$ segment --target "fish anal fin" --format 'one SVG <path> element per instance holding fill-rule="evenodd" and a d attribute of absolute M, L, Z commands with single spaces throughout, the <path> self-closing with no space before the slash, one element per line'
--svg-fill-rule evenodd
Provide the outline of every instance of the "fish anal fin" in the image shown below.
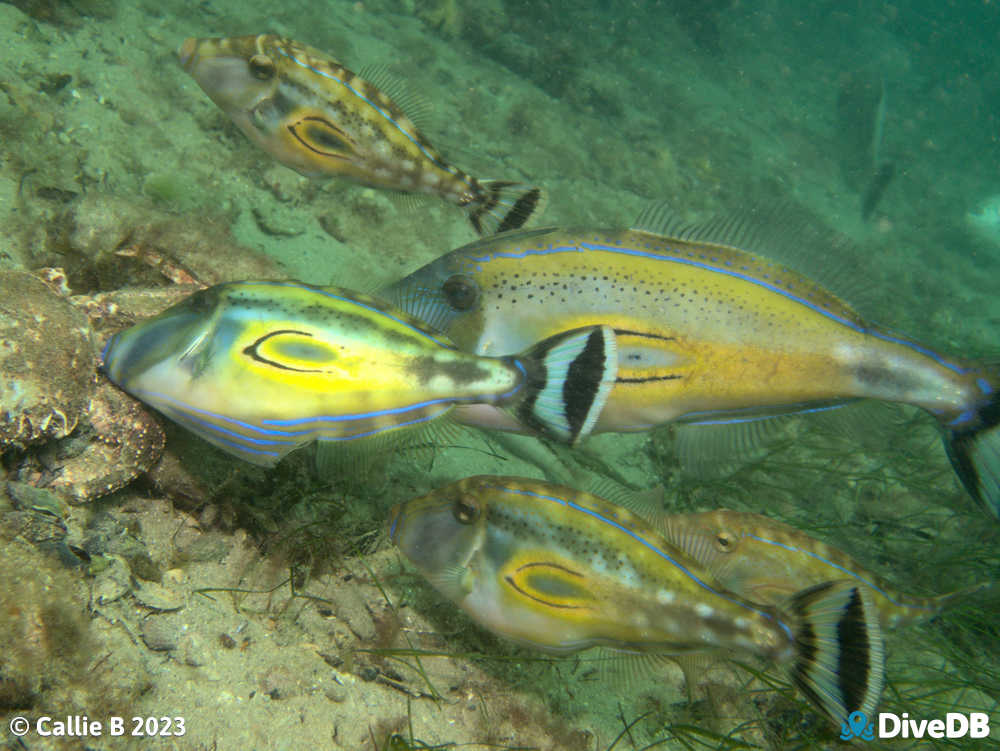
<path fill-rule="evenodd" d="M 699 421 L 679 424 L 675 432 L 676 449 L 682 472 L 688 475 L 704 479 L 720 478 L 732 473 L 742 464 L 763 457 L 767 452 L 768 445 L 779 437 L 788 424 L 788 415 L 746 416 L 720 415 Z"/>
<path fill-rule="evenodd" d="M 633 695 L 650 690 L 650 687 L 659 687 L 666 683 L 679 683 L 677 656 L 654 653 L 620 651 L 606 647 L 599 647 L 589 651 L 595 664 L 598 681 L 623 695 Z"/>
<path fill-rule="evenodd" d="M 454 437 L 459 428 L 453 425 L 450 415 L 440 420 L 438 415 L 429 415 L 429 422 L 412 427 L 405 426 L 393 427 L 349 440 L 318 440 L 316 445 L 315 462 L 317 473 L 322 479 L 343 481 L 350 487 L 359 487 L 375 474 L 375 470 L 383 466 L 393 457 L 406 450 L 414 450 L 418 452 L 432 451 L 437 437 Z"/>

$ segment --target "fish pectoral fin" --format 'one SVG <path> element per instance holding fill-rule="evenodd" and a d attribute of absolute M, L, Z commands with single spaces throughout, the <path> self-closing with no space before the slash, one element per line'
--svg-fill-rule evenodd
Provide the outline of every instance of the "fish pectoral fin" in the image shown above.
<path fill-rule="evenodd" d="M 472 570 L 466 566 L 455 565 L 446 568 L 439 572 L 427 575 L 429 582 L 436 588 L 452 597 L 459 598 L 463 597 L 471 591 L 474 583 Z"/>

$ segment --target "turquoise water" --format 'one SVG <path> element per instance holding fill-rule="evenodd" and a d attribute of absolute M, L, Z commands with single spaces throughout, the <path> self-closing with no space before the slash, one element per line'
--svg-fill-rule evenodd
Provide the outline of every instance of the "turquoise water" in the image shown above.
<path fill-rule="evenodd" d="M 170 280 L 279 276 L 372 292 L 476 237 L 461 211 L 437 200 L 412 203 L 370 187 L 303 177 L 281 166 L 246 139 L 176 62 L 184 38 L 276 32 L 323 50 L 354 70 L 381 65 L 427 105 L 427 137 L 449 159 L 476 177 L 516 180 L 544 187 L 548 202 L 530 225 L 627 227 L 645 206 L 661 201 L 690 223 L 757 204 L 794 203 L 855 243 L 841 255 L 797 258 L 803 272 L 829 281 L 871 319 L 948 352 L 987 358 L 1000 351 L 994 281 L 1000 264 L 999 164 L 1000 12 L 992 3 L 869 4 L 766 2 L 551 3 L 434 1 L 119 4 L 105 0 L 0 4 L 0 268 L 62 268 L 73 295 L 167 286 Z M 837 738 L 773 669 L 763 676 L 714 666 L 690 702 L 678 670 L 660 666 L 628 680 L 606 676 L 584 657 L 553 664 L 479 630 L 401 562 L 381 534 L 388 506 L 463 476 L 485 472 L 540 476 L 543 468 L 575 483 L 609 473 L 639 488 L 662 484 L 670 511 L 728 507 L 771 514 L 843 549 L 907 593 L 926 596 L 997 577 L 997 524 L 976 508 L 954 477 L 931 419 L 902 407 L 853 430 L 804 418 L 790 422 L 775 442 L 721 476 L 689 476 L 678 469 L 672 428 L 634 437 L 597 436 L 586 455 L 554 455 L 530 442 L 515 450 L 470 432 L 435 436 L 438 447 L 379 460 L 363 482 L 347 482 L 357 464 L 319 478 L 305 455 L 267 471 L 250 468 L 166 426 L 169 469 L 160 468 L 100 500 L 59 510 L 67 549 L 87 551 L 90 560 L 67 567 L 9 514 L 42 513 L 12 496 L 4 500 L 4 534 L 9 603 L 7 660 L 0 659 L 0 712 L 6 715 L 186 715 L 189 732 L 166 742 L 177 748 L 384 748 L 392 733 L 423 740 L 412 747 L 603 749 L 832 747 Z M 887 633 L 886 711 L 934 720 L 948 712 L 986 712 L 1000 724 L 996 598 L 986 593 L 962 603 L 933 622 Z M 6 480 L 45 485 L 73 437 L 1 448 Z M 104 603 L 93 593 L 126 563 L 128 574 L 183 594 L 183 609 L 156 608 L 126 574 L 118 597 Z M 91 748 L 139 747 L 142 740 L 102 737 Z M 31 734 L 27 748 L 84 747 Z M 145 636 L 151 616 L 177 637 Z M 110 519 L 118 531 L 113 545 L 94 531 Z M 982 747 L 984 742 L 941 739 L 934 746 Z M 925 747 L 928 741 L 894 740 L 869 745 Z M 877 197 L 872 184 L 880 170 L 892 176 Z M 204 596 L 204 587 L 246 590 Z"/>

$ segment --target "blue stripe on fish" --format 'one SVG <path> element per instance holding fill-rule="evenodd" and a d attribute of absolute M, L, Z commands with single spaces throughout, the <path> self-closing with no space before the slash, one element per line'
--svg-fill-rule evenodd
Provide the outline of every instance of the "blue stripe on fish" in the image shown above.
<path fill-rule="evenodd" d="M 432 421 L 448 412 L 448 407 L 424 416 L 405 422 L 395 423 L 363 433 L 359 433 L 346 436 L 320 436 L 316 439 L 321 443 L 325 442 L 329 443 L 354 440 L 373 436 L 386 431 L 410 426 Z"/>
<path fill-rule="evenodd" d="M 677 568 L 697 584 L 714 595 L 745 608 L 774 622 L 794 641 L 794 635 L 790 628 L 771 613 L 754 608 L 742 601 L 734 599 L 713 588 L 664 551 L 625 527 L 595 511 L 565 499 L 526 490 L 520 490 L 498 485 L 490 485 L 491 488 L 512 494 L 528 496 L 550 501 L 584 513 L 624 533 Z"/>
<path fill-rule="evenodd" d="M 192 407 L 164 394 L 155 392 L 137 390 L 133 393 L 137 398 L 155 404 L 156 400 L 190 414 L 200 414 L 219 421 L 233 424 L 262 435 L 283 436 L 293 437 L 309 434 L 315 430 L 291 431 L 264 428 L 263 425 L 282 426 L 292 426 L 313 423 L 334 423 L 368 419 L 402 413 L 442 404 L 452 405 L 462 402 L 476 402 L 481 397 L 453 398 L 441 398 L 427 401 L 408 406 L 342 416 L 316 416 L 283 420 L 263 419 L 259 426 L 206 410 Z M 212 426 L 216 430 L 225 431 L 220 426 Z M 515 393 L 516 389 L 509 393 Z"/>
<path fill-rule="evenodd" d="M 823 412 L 843 408 L 847 404 L 836 404 L 809 408 L 799 408 L 777 414 L 740 417 L 709 419 L 687 420 L 689 416 L 720 414 L 731 414 L 736 411 L 748 411 L 759 410 L 759 407 L 746 408 L 742 410 L 721 410 L 717 412 L 710 411 L 692 412 L 685 415 L 683 424 L 697 426 L 742 424 L 783 417 L 793 414 L 797 415 Z"/>
<path fill-rule="evenodd" d="M 517 259 L 537 255 L 547 255 L 570 252 L 581 253 L 585 250 L 593 250 L 678 263 L 740 279 L 777 293 L 857 332 L 888 342 L 906 346 L 958 374 L 967 374 L 969 369 L 950 362 L 935 352 L 905 339 L 869 329 L 859 325 L 783 288 L 775 283 L 756 278 L 744 272 L 750 269 L 744 265 L 739 272 L 711 264 L 711 259 L 705 255 L 691 253 L 689 257 L 659 254 L 621 246 L 606 245 L 595 242 L 569 246 L 527 249 L 517 252 L 500 252 L 470 259 L 478 263 L 487 263 L 497 258 Z M 770 275 L 764 274 L 764 279 L 770 279 Z M 707 263 L 694 258 L 706 259 Z"/>
<path fill-rule="evenodd" d="M 896 606 L 911 609 L 920 609 L 930 611 L 937 611 L 937 606 L 920 605 L 898 602 L 889 593 L 878 586 L 873 582 L 860 576 L 855 572 L 841 566 L 811 551 L 768 539 L 762 538 L 752 534 L 747 534 L 748 538 L 767 544 L 776 546 L 794 553 L 799 553 L 807 555 L 844 573 L 846 578 L 850 578 L 859 581 L 880 594 Z"/>

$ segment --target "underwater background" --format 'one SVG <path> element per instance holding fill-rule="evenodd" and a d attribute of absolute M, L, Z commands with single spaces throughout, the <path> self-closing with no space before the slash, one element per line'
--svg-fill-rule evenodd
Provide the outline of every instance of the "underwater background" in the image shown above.
<path fill-rule="evenodd" d="M 179 282 L 287 277 L 372 292 L 476 237 L 461 212 L 441 202 L 408 203 L 370 187 L 298 176 L 249 142 L 178 65 L 176 50 L 185 38 L 275 32 L 323 50 L 353 69 L 380 64 L 427 103 L 433 144 L 470 173 L 543 186 L 548 203 L 530 225 L 626 227 L 654 201 L 693 223 L 750 205 L 792 202 L 855 243 L 801 262 L 801 272 L 829 279 L 867 318 L 947 352 L 982 358 L 1000 353 L 1000 307 L 995 292 L 1000 265 L 1000 8 L 989 2 L 868 3 L 712 0 L 617 3 L 403 0 L 207 3 L 20 0 L 0 5 L 0 339 L 38 352 L 21 372 L 3 366 L 0 441 L 0 736 L 8 748 L 350 749 L 427 748 L 584 749 L 822 748 L 843 745 L 776 669 L 715 664 L 690 698 L 679 669 L 610 678 L 585 654 L 559 661 L 511 646 L 474 625 L 403 563 L 383 534 L 388 507 L 463 476 L 486 473 L 542 477 L 541 467 L 574 483 L 606 477 L 635 490 L 663 485 L 669 511 L 732 508 L 770 514 L 844 550 L 909 594 L 932 595 L 997 578 L 998 524 L 977 508 L 954 477 L 932 418 L 912 408 L 891 408 L 864 431 L 839 430 L 804 416 L 790 422 L 777 440 L 745 460 L 696 477 L 679 471 L 671 426 L 649 434 L 596 436 L 573 455 L 527 441 L 521 456 L 511 456 L 480 432 L 458 431 L 446 443 L 378 457 L 321 477 L 304 451 L 268 471 L 242 463 L 150 415 L 92 376 L 89 346 L 123 325 L 119 312 L 161 308 Z M 1000 737 L 1000 639 L 996 594 L 981 592 L 926 623 L 886 633 L 888 686 L 879 709 L 922 719 L 972 711 L 992 713 L 992 739 L 860 741 L 875 748 L 983 747 Z M 10 717 L 184 717 L 183 737 L 15 738 Z M 41 422 L 23 404 L 55 405 Z"/>

